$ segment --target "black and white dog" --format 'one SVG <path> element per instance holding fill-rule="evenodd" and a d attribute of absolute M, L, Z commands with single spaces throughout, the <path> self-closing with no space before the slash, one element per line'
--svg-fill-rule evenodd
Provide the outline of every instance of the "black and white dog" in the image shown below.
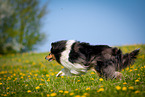
<path fill-rule="evenodd" d="M 115 47 L 113 48 L 106 45 L 91 45 L 88 43 L 81 42 L 73 40 L 61 40 L 63 41 L 58 41 L 51 44 L 52 47 L 50 53 L 45 59 L 50 60 L 48 61 L 55 60 L 63 66 L 65 67 L 55 76 L 74 75 L 81 75 L 86 73 L 88 69 L 89 70 L 92 69 L 96 71 L 99 75 L 99 76 L 107 78 L 115 78 L 120 79 L 122 78 L 122 74 L 119 71 L 123 69 L 134 62 L 135 59 L 139 52 L 139 49 L 133 51 L 130 53 L 124 54 L 123 55 L 121 50 Z"/>

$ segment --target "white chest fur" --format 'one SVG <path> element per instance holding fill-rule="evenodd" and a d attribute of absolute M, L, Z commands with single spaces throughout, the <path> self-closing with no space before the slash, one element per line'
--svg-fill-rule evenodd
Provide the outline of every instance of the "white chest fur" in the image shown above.
<path fill-rule="evenodd" d="M 69 70 L 71 71 L 69 72 L 75 75 L 80 75 L 87 72 L 87 70 L 83 65 L 75 63 L 73 65 L 69 60 L 69 54 L 71 50 L 71 46 L 72 48 L 73 43 L 75 43 L 75 40 L 68 40 L 66 44 L 66 48 L 61 54 L 60 61 L 63 66 Z"/>

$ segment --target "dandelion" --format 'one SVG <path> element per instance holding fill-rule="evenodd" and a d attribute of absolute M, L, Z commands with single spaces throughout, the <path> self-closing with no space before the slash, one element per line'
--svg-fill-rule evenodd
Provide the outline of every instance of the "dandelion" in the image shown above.
<path fill-rule="evenodd" d="M 125 91 L 128 89 L 125 87 L 123 87 L 122 90 Z"/>
<path fill-rule="evenodd" d="M 1 83 L 0 83 L 1 86 L 3 84 Z"/>
<path fill-rule="evenodd" d="M 40 84 L 40 86 L 44 84 L 40 83 L 39 86 Z"/>
<path fill-rule="evenodd" d="M 86 90 L 90 90 L 90 87 L 89 87 L 87 88 L 86 89 Z"/>
<path fill-rule="evenodd" d="M 97 92 L 101 92 L 104 91 L 104 88 L 100 88 Z"/>
<path fill-rule="evenodd" d="M 47 94 L 47 97 L 51 96 L 48 94 Z"/>
<path fill-rule="evenodd" d="M 140 81 L 138 79 L 134 81 L 136 82 L 136 83 Z"/>
<path fill-rule="evenodd" d="M 135 91 L 136 94 L 140 93 L 140 91 L 136 90 L 138 91 Z"/>
<path fill-rule="evenodd" d="M 85 96 L 89 96 L 89 94 L 87 93 L 82 94 Z"/>
<path fill-rule="evenodd" d="M 76 97 L 82 97 L 79 95 L 75 95 L 77 96 L 73 96 Z"/>
<path fill-rule="evenodd" d="M 123 85 L 126 85 L 128 83 L 124 82 Z"/>
<path fill-rule="evenodd" d="M 78 89 L 75 89 L 76 92 Z"/>
<path fill-rule="evenodd" d="M 73 93 L 68 94 L 71 96 L 75 94 Z"/>
<path fill-rule="evenodd" d="M 38 86 L 34 89 L 40 89 L 40 87 Z"/>
<path fill-rule="evenodd" d="M 65 94 L 68 94 L 70 92 L 68 91 L 64 91 Z"/>
<path fill-rule="evenodd" d="M 127 89 L 133 90 L 135 88 L 131 86 Z"/>
<path fill-rule="evenodd" d="M 59 90 L 60 93 L 63 93 L 63 90 Z"/>
<path fill-rule="evenodd" d="M 47 75 L 46 73 L 46 77 L 49 77 L 48 73 Z"/>
<path fill-rule="evenodd" d="M 94 78 L 91 78 L 91 80 L 94 80 Z"/>
<path fill-rule="evenodd" d="M 96 74 L 93 72 L 91 72 L 91 74 Z"/>
<path fill-rule="evenodd" d="M 120 90 L 122 88 L 119 86 L 114 87 L 118 90 Z"/>
<path fill-rule="evenodd" d="M 32 91 L 30 90 L 26 91 L 29 93 Z"/>
<path fill-rule="evenodd" d="M 50 96 L 54 96 L 53 97 L 57 95 L 56 93 L 51 93 Z"/>
<path fill-rule="evenodd" d="M 80 80 L 77 80 L 77 82 L 80 82 Z"/>
<path fill-rule="evenodd" d="M 100 78 L 99 81 L 103 81 L 103 78 Z"/>

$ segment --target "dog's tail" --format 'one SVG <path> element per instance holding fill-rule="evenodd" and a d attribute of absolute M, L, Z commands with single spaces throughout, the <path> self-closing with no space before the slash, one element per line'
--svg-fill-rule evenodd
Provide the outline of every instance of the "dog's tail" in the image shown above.
<path fill-rule="evenodd" d="M 117 56 L 118 58 L 116 59 L 117 63 L 117 68 L 115 69 L 120 70 L 121 70 L 127 67 L 128 66 L 133 64 L 136 58 L 139 53 L 140 49 L 137 49 L 135 50 L 130 53 L 122 54 L 121 49 L 119 52 L 121 53 Z"/>

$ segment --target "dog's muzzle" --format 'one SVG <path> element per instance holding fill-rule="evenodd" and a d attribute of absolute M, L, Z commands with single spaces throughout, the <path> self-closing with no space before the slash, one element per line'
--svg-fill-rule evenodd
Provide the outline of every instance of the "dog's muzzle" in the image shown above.
<path fill-rule="evenodd" d="M 46 60 L 51 61 L 55 59 L 55 56 L 54 58 L 53 54 L 50 53 L 49 55 L 45 57 Z"/>

